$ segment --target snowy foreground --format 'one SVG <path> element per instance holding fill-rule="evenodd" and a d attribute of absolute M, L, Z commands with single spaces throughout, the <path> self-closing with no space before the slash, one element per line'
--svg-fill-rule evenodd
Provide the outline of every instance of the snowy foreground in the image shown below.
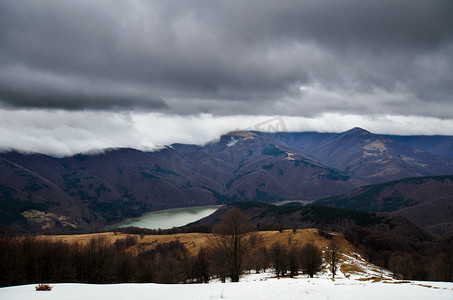
<path fill-rule="evenodd" d="M 98 300 L 147 299 L 244 299 L 250 300 L 265 299 L 355 299 L 377 300 L 388 299 L 453 299 L 453 283 L 435 282 L 401 282 L 395 281 L 386 283 L 382 282 L 361 281 L 352 279 L 339 279 L 334 281 L 326 278 L 316 278 L 312 279 L 304 278 L 295 279 L 285 278 L 279 279 L 271 278 L 266 280 L 254 281 L 247 281 L 236 283 L 184 284 L 173 285 L 155 284 L 123 284 L 101 285 L 75 284 L 53 284 L 53 290 L 49 292 L 43 291 L 37 292 L 34 285 L 30 285 L 0 288 L 0 300 L 64 299 L 85 300 L 94 299 Z"/>
<path fill-rule="evenodd" d="M 116 284 L 104 285 L 82 284 L 51 284 L 53 287 L 52 291 L 35 291 L 35 285 L 29 285 L 0 288 L 0 300 L 31 300 L 35 299 L 56 300 L 123 300 L 128 299 L 139 300 L 156 299 L 160 300 L 173 299 L 235 299 L 256 300 L 267 299 L 272 300 L 311 299 L 345 299 L 386 300 L 391 299 L 406 300 L 422 299 L 453 300 L 453 283 L 439 282 L 405 281 L 394 280 L 391 273 L 367 262 L 361 257 L 356 258 L 344 254 L 344 262 L 354 267 L 355 272 L 344 274 L 340 267 L 336 275 L 336 279 L 332 280 L 328 265 L 312 279 L 300 274 L 297 278 L 275 278 L 272 273 L 248 274 L 241 277 L 241 283 L 221 283 L 216 279 L 207 284 Z"/>

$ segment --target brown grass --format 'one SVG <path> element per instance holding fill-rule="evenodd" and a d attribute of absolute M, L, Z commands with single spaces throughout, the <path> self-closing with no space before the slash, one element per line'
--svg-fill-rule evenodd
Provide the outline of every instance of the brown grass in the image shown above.
<path fill-rule="evenodd" d="M 206 245 L 207 237 L 211 234 L 197 233 L 185 233 L 187 234 L 163 235 L 144 235 L 142 239 L 139 235 L 135 235 L 129 234 L 131 236 L 137 236 L 137 243 L 128 249 L 140 254 L 140 252 L 152 249 L 159 243 L 169 243 L 167 242 L 178 240 L 185 245 L 188 251 L 192 254 L 198 253 L 201 247 Z M 87 244 L 92 238 L 103 237 L 112 244 L 119 239 L 124 239 L 128 234 L 121 234 L 122 233 L 115 234 L 111 231 L 106 233 L 71 235 L 40 236 L 41 238 L 53 241 L 62 241 L 68 243 L 72 243 Z"/>
<path fill-rule="evenodd" d="M 387 281 L 383 281 L 383 283 L 394 284 L 408 284 L 409 282 L 409 284 L 412 282 L 408 281 L 389 281 L 385 280 Z"/>
<path fill-rule="evenodd" d="M 295 233 L 293 230 L 275 231 L 264 231 L 253 233 L 256 237 L 257 244 L 253 247 L 265 246 L 269 249 L 275 242 L 279 242 L 284 246 L 295 245 L 300 247 L 308 243 L 310 243 L 325 251 L 331 240 L 317 234 L 317 229 L 298 229 Z M 182 234 L 164 235 L 129 235 L 137 237 L 137 242 L 126 249 L 134 255 L 153 249 L 160 243 L 167 243 L 178 240 L 184 245 L 191 255 L 197 255 L 201 247 L 205 247 L 209 246 L 208 240 L 211 234 L 203 233 L 180 233 Z M 340 270 L 348 279 L 352 274 L 364 277 L 358 280 L 365 281 L 382 281 L 382 278 L 374 276 L 370 277 L 366 269 L 347 260 L 347 256 L 353 257 L 354 248 L 349 242 L 345 240 L 342 234 L 336 234 L 335 239 L 340 248 Z M 86 244 L 93 238 L 102 237 L 112 244 L 117 240 L 125 239 L 128 234 L 108 232 L 107 233 L 72 235 L 40 236 L 39 238 L 55 241 L 62 241 L 68 243 L 73 243 Z M 376 268 L 374 271 L 379 272 Z"/>
<path fill-rule="evenodd" d="M 177 240 L 184 244 L 188 251 L 192 254 L 197 254 L 201 248 L 208 245 L 208 237 L 212 234 L 200 233 L 183 233 L 185 234 L 161 235 L 144 235 L 142 239 L 139 234 L 137 236 L 137 243 L 127 249 L 137 253 L 152 249 L 159 243 L 166 243 Z M 257 232 L 263 244 L 269 247 L 277 241 L 285 245 L 293 244 L 301 246 L 310 242 L 323 250 L 329 244 L 330 240 L 317 235 L 317 229 L 298 229 L 295 234 L 292 230 L 284 230 L 283 232 L 275 231 L 267 231 Z M 128 235 L 119 233 L 107 232 L 106 233 L 69 235 L 40 236 L 40 238 L 55 241 L 61 241 L 69 243 L 74 243 L 87 244 L 93 237 L 104 237 L 112 244 L 118 239 L 123 239 Z M 352 246 L 345 240 L 341 234 L 337 234 L 336 239 L 341 248 L 341 252 L 350 253 Z"/>
<path fill-rule="evenodd" d="M 382 278 L 374 276 L 370 277 L 362 278 L 357 279 L 360 281 L 369 281 L 378 282 L 382 281 Z"/>
<path fill-rule="evenodd" d="M 346 263 L 342 263 L 340 267 L 340 271 L 344 274 L 357 274 L 364 273 L 364 270 L 360 267 L 356 265 Z"/>
<path fill-rule="evenodd" d="M 439 289 L 439 287 L 434 287 L 431 285 L 419 284 L 415 284 L 422 287 L 430 288 Z"/>

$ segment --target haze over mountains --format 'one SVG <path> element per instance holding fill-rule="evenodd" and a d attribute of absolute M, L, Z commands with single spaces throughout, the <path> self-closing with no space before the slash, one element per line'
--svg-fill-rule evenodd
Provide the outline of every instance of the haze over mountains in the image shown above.
<path fill-rule="evenodd" d="M 41 154 L 25 154 L 17 152 L 7 152 L 0 154 L 0 210 L 2 225 L 19 231 L 50 232 L 54 231 L 99 229 L 106 225 L 122 221 L 126 218 L 139 216 L 145 212 L 169 208 L 225 203 L 248 200 L 271 202 L 283 200 L 302 200 L 311 201 L 348 192 L 361 186 L 409 177 L 453 174 L 453 158 L 449 155 L 453 137 L 397 137 L 376 135 L 358 127 L 343 133 L 268 133 L 248 131 L 233 132 L 223 136 L 218 140 L 202 146 L 181 144 L 174 144 L 154 152 L 147 152 L 131 149 L 109 149 L 97 154 L 80 154 L 69 157 L 57 158 Z"/>

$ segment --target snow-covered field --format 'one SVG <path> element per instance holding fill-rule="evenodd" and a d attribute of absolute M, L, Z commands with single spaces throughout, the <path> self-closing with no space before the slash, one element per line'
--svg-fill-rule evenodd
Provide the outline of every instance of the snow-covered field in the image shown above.
<path fill-rule="evenodd" d="M 244 275 L 239 283 L 221 283 L 217 280 L 213 280 L 208 284 L 177 284 L 173 285 L 161 284 L 119 284 L 103 285 L 81 284 L 51 284 L 53 287 L 52 291 L 35 291 L 35 285 L 29 285 L 0 288 L 0 300 L 31 300 L 35 299 L 58 300 L 118 300 L 131 299 L 135 300 L 158 299 L 235 299 L 256 300 L 267 299 L 272 300 L 311 299 L 348 299 L 385 300 L 389 299 L 408 300 L 420 299 L 453 300 L 453 283 L 437 282 L 405 281 L 394 280 L 391 273 L 374 265 L 369 263 L 359 256 L 344 255 L 343 260 L 339 265 L 335 280 L 331 279 L 330 265 L 326 266 L 316 277 L 311 279 L 304 275 L 300 275 L 295 278 L 275 278 L 272 273 L 249 274 Z M 348 268 L 342 268 L 343 264 L 347 264 Z"/>
<path fill-rule="evenodd" d="M 39 292 L 35 291 L 34 285 L 30 285 L 0 288 L 0 300 L 24 300 L 43 299 L 86 300 L 93 299 L 97 300 L 148 299 L 245 299 L 249 300 L 266 299 L 274 300 L 279 299 L 363 299 L 370 300 L 397 299 L 401 300 L 408 299 L 453 299 L 453 283 L 433 282 L 412 282 L 400 283 L 366 282 L 350 279 L 341 279 L 333 281 L 326 278 L 317 278 L 311 279 L 305 278 L 293 279 L 287 278 L 277 279 L 273 278 L 261 281 L 246 281 L 237 283 L 185 284 L 172 285 L 154 284 L 124 284 L 102 285 L 74 284 L 55 284 L 53 290 L 49 292 L 43 291 Z"/>

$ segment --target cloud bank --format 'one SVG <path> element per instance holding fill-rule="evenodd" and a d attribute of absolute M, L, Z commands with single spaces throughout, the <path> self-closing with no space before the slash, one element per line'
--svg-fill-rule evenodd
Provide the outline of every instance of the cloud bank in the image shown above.
<path fill-rule="evenodd" d="M 376 118 L 389 123 L 380 127 L 392 129 L 391 119 L 411 119 L 418 133 L 426 133 L 424 119 L 443 126 L 453 119 L 453 2 L 449 0 L 418 1 L 406 0 L 365 1 L 361 0 L 252 0 L 188 1 L 126 0 L 0 0 L 0 114 L 15 117 L 26 113 L 28 119 L 14 127 L 2 124 L 2 130 L 7 136 L 22 133 L 22 148 L 26 148 L 27 133 L 35 130 L 45 138 L 49 132 L 41 131 L 39 118 L 44 116 L 57 123 L 49 124 L 53 132 L 71 130 L 70 120 L 81 120 L 99 117 L 100 128 L 112 126 L 117 131 L 119 144 L 124 145 L 122 131 L 141 145 L 145 143 L 125 116 L 164 116 L 169 120 L 198 120 L 202 125 L 207 114 L 220 123 L 231 118 L 242 124 L 254 116 L 283 116 L 300 118 L 301 123 L 314 119 L 322 120 L 327 115 L 370 120 Z M 84 128 L 86 135 L 78 136 L 80 140 L 90 140 L 91 135 L 101 134 L 97 128 Z M 453 135 L 448 126 L 442 129 L 434 128 L 429 133 L 441 132 Z M 3 137 L 2 148 L 14 143 Z M 68 123 L 58 121 L 59 115 L 65 115 Z M 175 130 L 168 135 L 181 136 Z"/>
<path fill-rule="evenodd" d="M 147 151 L 152 151 L 173 143 L 204 144 L 218 139 L 220 135 L 235 130 L 292 131 L 342 132 L 358 126 L 376 133 L 405 134 L 448 134 L 453 131 L 453 121 L 426 117 L 384 116 L 369 116 L 347 115 L 327 113 L 314 117 L 294 117 L 289 116 L 279 117 L 238 115 L 232 116 L 216 116 L 209 114 L 192 116 L 169 115 L 158 113 L 73 111 L 57 110 L 20 110 L 10 111 L 0 110 L 0 150 L 18 149 L 28 152 L 36 152 L 59 156 L 68 156 L 76 153 L 98 151 L 105 148 L 129 147 Z"/>

